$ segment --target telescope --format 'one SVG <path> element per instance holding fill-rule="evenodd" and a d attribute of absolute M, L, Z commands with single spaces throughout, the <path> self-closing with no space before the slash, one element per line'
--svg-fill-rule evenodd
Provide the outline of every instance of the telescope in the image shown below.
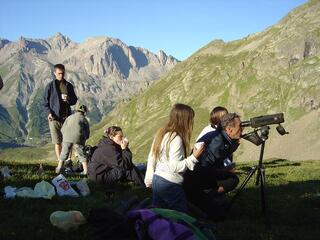
<path fill-rule="evenodd" d="M 265 115 L 261 116 L 252 118 L 250 120 L 241 122 L 241 126 L 244 127 L 250 126 L 253 128 L 257 128 L 268 125 L 275 124 L 279 124 L 284 122 L 284 117 L 283 113 L 275 113 L 277 114 Z"/>
<path fill-rule="evenodd" d="M 241 126 L 244 127 L 250 126 L 255 129 L 254 130 L 254 131 L 244 134 L 240 137 L 251 142 L 258 146 L 260 145 L 268 139 L 269 129 L 271 128 L 267 125 L 275 124 L 279 124 L 276 128 L 276 129 L 280 135 L 284 135 L 288 133 L 281 124 L 282 123 L 284 122 L 284 114 L 282 113 L 279 113 L 275 114 L 267 115 L 251 118 L 250 120 L 241 122 Z"/>

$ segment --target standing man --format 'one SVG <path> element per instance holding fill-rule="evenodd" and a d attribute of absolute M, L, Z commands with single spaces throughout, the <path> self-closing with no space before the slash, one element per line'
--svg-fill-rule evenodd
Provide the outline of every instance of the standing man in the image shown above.
<path fill-rule="evenodd" d="M 55 144 L 55 152 L 58 160 L 61 153 L 62 145 L 62 136 L 61 129 L 64 122 L 67 117 L 71 114 L 71 110 L 70 106 L 75 105 L 77 101 L 77 97 L 75 94 L 74 89 L 72 84 L 64 79 L 65 72 L 65 68 L 63 64 L 56 64 L 54 67 L 55 80 L 52 81 L 46 86 L 44 94 L 44 105 L 47 111 L 48 115 L 49 127 L 53 144 Z"/>

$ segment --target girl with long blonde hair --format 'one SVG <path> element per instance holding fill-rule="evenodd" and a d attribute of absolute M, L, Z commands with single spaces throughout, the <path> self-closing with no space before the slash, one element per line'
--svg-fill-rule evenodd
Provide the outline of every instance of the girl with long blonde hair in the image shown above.
<path fill-rule="evenodd" d="M 148 158 L 147 168 L 145 180 L 146 187 L 152 187 L 153 191 L 153 205 L 159 207 L 172 209 L 184 212 L 187 212 L 187 201 L 182 187 L 183 177 L 183 173 L 188 169 L 193 170 L 194 166 L 198 162 L 197 158 L 202 154 L 204 147 L 196 148 L 193 149 L 193 153 L 189 156 L 190 150 L 190 140 L 193 127 L 194 113 L 193 109 L 187 105 L 178 103 L 174 105 L 171 111 L 168 123 L 156 133 Z"/>

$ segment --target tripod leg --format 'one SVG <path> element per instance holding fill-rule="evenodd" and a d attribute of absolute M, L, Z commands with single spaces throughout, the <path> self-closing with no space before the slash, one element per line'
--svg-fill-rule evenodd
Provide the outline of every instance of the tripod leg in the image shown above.
<path fill-rule="evenodd" d="M 264 215 L 266 212 L 266 208 L 265 191 L 265 171 L 263 167 L 262 167 L 260 171 L 258 172 L 260 172 L 259 176 L 260 180 L 260 184 L 261 198 L 261 205 L 263 213 Z"/>
<path fill-rule="evenodd" d="M 257 172 L 255 185 L 258 186 L 260 183 L 260 179 L 261 171 L 260 167 L 258 167 L 258 171 Z"/>
<path fill-rule="evenodd" d="M 258 168 L 258 166 L 255 166 L 255 167 L 251 169 L 246 177 L 239 188 L 239 189 L 236 193 L 231 200 L 229 204 L 228 209 L 230 209 L 234 202 L 245 186 L 256 171 Z"/>

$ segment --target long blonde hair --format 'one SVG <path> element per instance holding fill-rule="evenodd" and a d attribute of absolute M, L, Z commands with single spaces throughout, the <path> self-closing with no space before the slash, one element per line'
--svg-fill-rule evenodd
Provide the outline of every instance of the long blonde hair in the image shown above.
<path fill-rule="evenodd" d="M 191 135 L 193 127 L 193 121 L 195 114 L 193 109 L 189 106 L 181 103 L 176 103 L 171 110 L 169 120 L 165 127 L 158 130 L 154 140 L 152 152 L 156 159 L 158 160 L 160 155 L 161 145 L 163 138 L 166 133 L 169 133 L 169 139 L 166 146 L 167 146 L 166 151 L 167 149 L 167 157 L 169 152 L 169 145 L 176 135 L 180 136 L 182 140 L 184 151 L 184 156 L 185 158 L 190 151 L 190 143 Z"/>

